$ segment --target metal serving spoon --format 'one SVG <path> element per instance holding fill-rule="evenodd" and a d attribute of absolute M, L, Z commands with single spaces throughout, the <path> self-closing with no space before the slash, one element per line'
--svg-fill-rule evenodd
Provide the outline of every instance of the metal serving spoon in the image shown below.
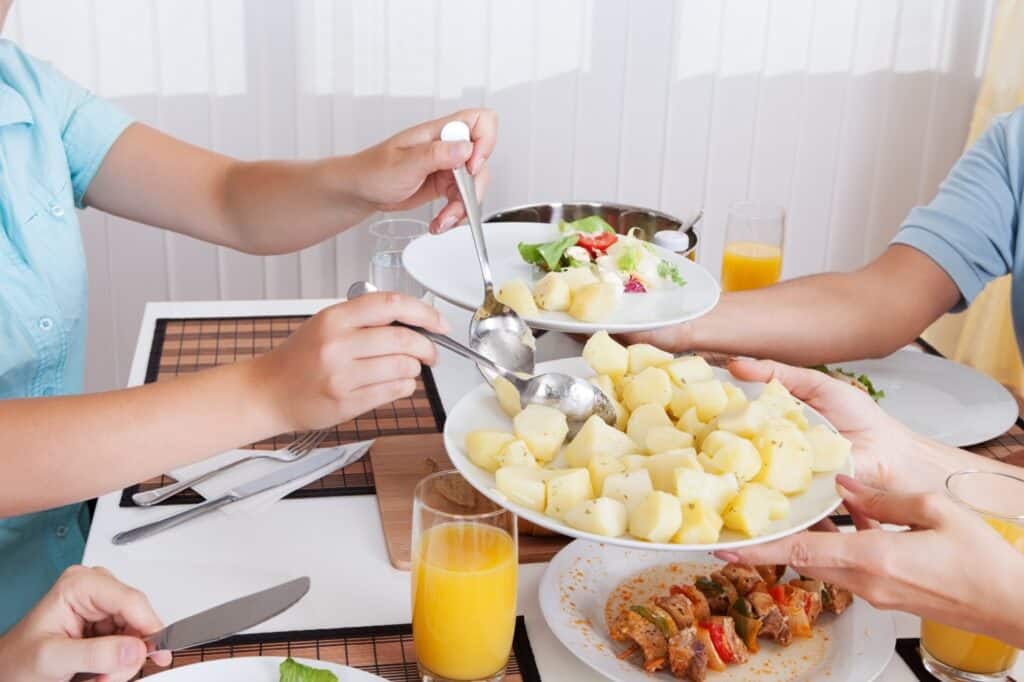
<path fill-rule="evenodd" d="M 552 407 L 566 415 L 571 435 L 575 435 L 579 428 L 590 416 L 596 414 L 609 424 L 615 424 L 616 413 L 613 405 L 606 395 L 597 387 L 584 379 L 560 373 L 548 373 L 530 377 L 503 367 L 477 351 L 445 335 L 432 332 L 419 327 L 395 321 L 393 325 L 407 328 L 426 337 L 438 345 L 474 362 L 496 376 L 501 376 L 512 384 L 519 393 L 520 405 L 537 404 Z M 349 286 L 346 298 L 353 300 L 361 296 L 379 290 L 368 282 L 358 281 Z"/>
<path fill-rule="evenodd" d="M 486 249 L 481 221 L 481 214 L 473 180 L 464 166 L 453 169 L 454 178 L 464 204 L 483 280 L 484 301 L 471 320 L 469 330 L 469 346 L 498 364 L 515 372 L 533 374 L 535 363 L 535 340 L 531 329 L 514 310 L 497 300 L 494 291 L 493 278 Z M 441 133 L 442 141 L 470 141 L 470 130 L 463 121 L 451 121 L 444 126 Z M 495 374 L 483 365 L 477 364 L 487 382 L 493 383 Z"/>

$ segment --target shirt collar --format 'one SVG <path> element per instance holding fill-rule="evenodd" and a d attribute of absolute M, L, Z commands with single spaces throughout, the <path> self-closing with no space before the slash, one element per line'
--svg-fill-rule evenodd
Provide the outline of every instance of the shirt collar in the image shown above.
<path fill-rule="evenodd" d="M 34 121 L 31 111 L 22 95 L 15 89 L 0 80 L 0 127 L 20 123 L 33 123 Z"/>

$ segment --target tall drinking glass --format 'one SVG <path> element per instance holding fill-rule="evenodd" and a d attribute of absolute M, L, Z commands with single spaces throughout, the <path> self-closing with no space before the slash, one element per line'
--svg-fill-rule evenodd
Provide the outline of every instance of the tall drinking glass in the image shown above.
<path fill-rule="evenodd" d="M 475 490 L 455 471 L 442 471 L 424 478 L 417 486 L 414 497 L 412 553 L 412 614 L 413 638 L 423 682 L 494 682 L 502 679 L 510 654 L 515 626 L 518 564 L 516 519 L 513 514 L 489 501 Z"/>
<path fill-rule="evenodd" d="M 397 218 L 383 220 L 373 223 L 369 229 L 375 240 L 374 250 L 370 266 L 369 281 L 380 290 L 393 291 L 420 298 L 426 293 L 424 288 L 411 277 L 402 265 L 402 251 L 412 241 L 427 232 L 428 224 L 420 220 Z"/>
<path fill-rule="evenodd" d="M 721 277 L 723 291 L 735 291 L 765 287 L 777 282 L 781 275 L 785 228 L 785 210 L 780 206 L 766 202 L 747 201 L 734 204 L 730 208 L 727 221 L 725 246 L 723 254 Z"/>
<path fill-rule="evenodd" d="M 936 677 L 953 682 L 993 682 L 1004 680 L 1017 659 L 1018 649 L 999 640 L 928 620 L 922 618 L 921 637 L 921 655 L 925 667 Z M 1024 479 L 1007 474 L 978 471 L 963 471 L 952 474 L 946 481 L 947 494 L 962 506 L 979 515 L 1018 551 L 1024 552 Z"/>

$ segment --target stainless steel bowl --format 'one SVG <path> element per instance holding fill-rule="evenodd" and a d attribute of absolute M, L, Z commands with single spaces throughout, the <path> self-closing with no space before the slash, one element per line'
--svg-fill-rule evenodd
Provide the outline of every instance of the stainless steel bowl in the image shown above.
<path fill-rule="evenodd" d="M 655 232 L 662 230 L 678 230 L 682 224 L 681 220 L 671 215 L 650 209 L 613 203 L 582 201 L 565 203 L 539 203 L 509 208 L 493 213 L 485 218 L 485 222 L 532 222 L 558 225 L 561 220 L 571 221 L 595 215 L 604 219 L 620 233 L 625 233 L 631 228 L 636 227 L 642 230 L 644 239 L 651 241 Z M 684 253 L 693 259 L 698 242 L 698 237 L 695 229 L 691 228 L 685 232 L 689 240 L 688 247 Z"/>

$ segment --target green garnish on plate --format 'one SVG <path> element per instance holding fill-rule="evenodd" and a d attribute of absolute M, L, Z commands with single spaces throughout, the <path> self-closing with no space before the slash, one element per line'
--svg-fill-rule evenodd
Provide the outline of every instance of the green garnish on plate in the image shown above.
<path fill-rule="evenodd" d="M 869 377 L 865 374 L 857 374 L 838 367 L 831 367 L 823 364 L 814 366 L 811 368 L 836 378 L 849 380 L 848 382 L 864 390 L 876 403 L 885 397 L 885 391 L 876 388 Z"/>
<path fill-rule="evenodd" d="M 279 665 L 280 674 L 280 678 L 279 682 L 339 682 L 338 677 L 332 672 L 328 670 L 314 668 L 297 662 L 293 659 L 289 657 Z"/>

